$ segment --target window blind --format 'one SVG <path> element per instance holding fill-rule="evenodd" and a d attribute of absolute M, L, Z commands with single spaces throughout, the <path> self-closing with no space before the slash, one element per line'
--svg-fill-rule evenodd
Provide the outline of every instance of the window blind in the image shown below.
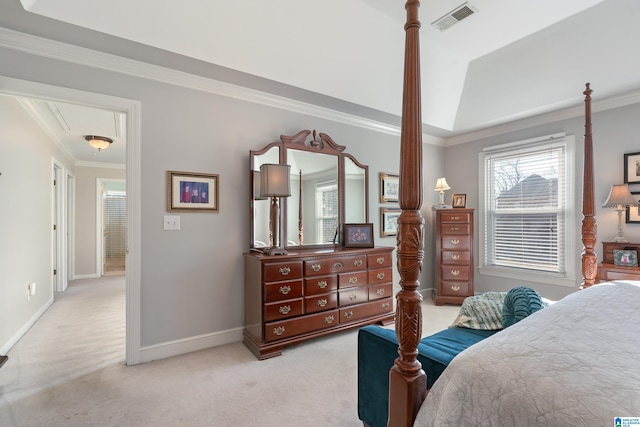
<path fill-rule="evenodd" d="M 318 237 L 320 237 L 319 243 L 333 243 L 335 238 L 338 221 L 338 188 L 336 182 L 318 184 L 316 188 L 316 209 L 317 225 L 316 232 Z"/>
<path fill-rule="evenodd" d="M 484 266 L 490 266 L 566 274 L 567 208 L 566 145 L 563 141 L 549 140 L 530 146 L 519 146 L 485 152 L 484 157 L 484 229 Z"/>

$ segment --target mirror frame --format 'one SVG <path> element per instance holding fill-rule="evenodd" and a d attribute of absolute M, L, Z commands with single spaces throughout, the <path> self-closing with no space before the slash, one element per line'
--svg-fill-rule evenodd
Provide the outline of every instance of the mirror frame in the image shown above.
<path fill-rule="evenodd" d="M 287 233 L 287 198 L 279 198 L 280 212 L 278 231 L 280 237 L 281 247 L 312 249 L 342 246 L 344 241 L 345 205 L 345 162 L 348 157 L 356 166 L 364 170 L 364 204 L 365 223 L 369 223 L 369 167 L 361 163 L 352 155 L 344 152 L 346 146 L 338 145 L 328 134 L 320 133 L 316 134 L 315 130 L 303 130 L 292 136 L 280 135 L 280 141 L 270 143 L 260 150 L 250 150 L 250 168 L 249 172 L 250 192 L 250 247 L 254 250 L 255 234 L 255 221 L 254 179 L 255 157 L 266 153 L 274 147 L 278 148 L 279 164 L 287 164 L 287 150 L 296 150 L 322 154 L 327 154 L 336 156 L 338 160 L 338 198 L 339 202 L 338 213 L 338 240 L 334 243 L 304 245 L 289 245 Z M 311 137 L 308 141 L 309 134 Z"/>

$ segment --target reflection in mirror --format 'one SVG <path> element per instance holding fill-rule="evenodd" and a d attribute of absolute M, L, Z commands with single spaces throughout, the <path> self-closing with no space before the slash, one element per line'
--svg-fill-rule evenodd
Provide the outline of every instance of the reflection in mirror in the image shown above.
<path fill-rule="evenodd" d="M 366 223 L 368 219 L 366 202 L 367 182 L 367 168 L 358 164 L 355 160 L 347 156 L 344 157 L 345 164 L 345 223 Z"/>
<path fill-rule="evenodd" d="M 258 248 L 264 248 L 273 246 L 273 237 L 271 237 L 269 220 L 270 214 L 270 203 L 269 198 L 260 198 L 260 181 L 259 177 L 260 171 L 260 166 L 264 164 L 279 163 L 279 147 L 272 147 L 263 154 L 255 155 L 253 159 L 253 175 L 254 213 L 253 224 L 254 228 L 253 233 L 254 240 L 253 247 Z"/>
<path fill-rule="evenodd" d="M 327 244 L 334 243 L 339 222 L 338 167 L 338 156 L 291 149 L 287 149 L 287 162 L 291 167 L 292 173 L 291 180 L 292 196 L 286 200 L 287 206 L 287 246 Z"/>

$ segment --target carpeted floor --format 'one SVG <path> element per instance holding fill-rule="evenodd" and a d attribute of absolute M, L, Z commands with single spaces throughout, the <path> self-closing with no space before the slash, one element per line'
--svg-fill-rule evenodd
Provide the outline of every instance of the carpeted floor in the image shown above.
<path fill-rule="evenodd" d="M 343 332 L 285 349 L 280 357 L 258 361 L 240 342 L 130 367 L 125 366 L 125 291 L 124 276 L 109 276 L 101 278 L 75 281 L 66 292 L 57 295 L 54 304 L 8 354 L 10 359 L 0 371 L 0 426 L 230 426 L 239 427 L 262 426 L 354 427 L 362 425 L 357 416 L 357 330 Z M 455 306 L 436 307 L 426 298 L 423 306 L 424 336 L 448 327 L 460 308 Z"/>

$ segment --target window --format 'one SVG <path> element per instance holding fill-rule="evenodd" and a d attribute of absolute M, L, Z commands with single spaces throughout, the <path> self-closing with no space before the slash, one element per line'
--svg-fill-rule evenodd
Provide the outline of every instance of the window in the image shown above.
<path fill-rule="evenodd" d="M 542 274 L 570 279 L 574 274 L 572 245 L 568 243 L 573 235 L 572 225 L 573 210 L 571 176 L 573 151 L 571 142 L 574 138 L 561 135 L 556 135 L 533 140 L 487 148 L 481 155 L 481 197 L 483 204 L 481 215 L 481 273 L 501 272 L 503 276 L 509 277 L 510 272 L 521 278 L 523 274 Z"/>
<path fill-rule="evenodd" d="M 316 186 L 316 210 L 317 226 L 316 231 L 319 243 L 333 243 L 336 237 L 338 220 L 338 189 L 337 184 L 334 180 L 333 182 L 321 183 Z"/>

